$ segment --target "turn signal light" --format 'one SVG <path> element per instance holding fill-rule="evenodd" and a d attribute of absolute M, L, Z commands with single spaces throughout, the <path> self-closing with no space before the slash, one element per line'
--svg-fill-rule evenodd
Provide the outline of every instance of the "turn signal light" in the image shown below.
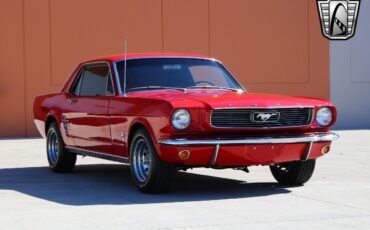
<path fill-rule="evenodd" d="M 190 154 L 191 153 L 187 150 L 181 150 L 178 154 L 180 159 L 183 160 L 187 160 L 189 158 Z"/>
<path fill-rule="evenodd" d="M 324 156 L 326 154 L 329 153 L 330 149 L 330 146 L 329 145 L 325 145 L 322 149 L 321 151 Z"/>

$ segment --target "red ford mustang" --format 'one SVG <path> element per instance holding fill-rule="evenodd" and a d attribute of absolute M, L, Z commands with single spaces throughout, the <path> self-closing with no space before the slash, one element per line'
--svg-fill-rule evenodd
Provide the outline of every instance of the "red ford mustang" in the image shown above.
<path fill-rule="evenodd" d="M 175 171 L 196 167 L 206 167 L 218 169 L 233 168 L 248 171 L 248 166 L 261 165 L 269 166 L 274 177 L 280 183 L 288 185 L 297 185 L 306 183 L 313 173 L 316 159 L 329 152 L 332 141 L 339 136 L 329 131 L 336 119 L 336 109 L 329 100 L 248 93 L 218 60 L 196 55 L 172 54 L 160 54 L 132 54 L 125 56 L 112 56 L 94 59 L 80 64 L 72 74 L 59 93 L 39 96 L 34 101 L 34 120 L 39 131 L 47 140 L 47 158 L 51 169 L 56 172 L 67 172 L 73 170 L 76 162 L 76 155 L 91 156 L 130 164 L 133 179 L 138 188 L 143 192 L 161 192 L 168 189 Z"/>

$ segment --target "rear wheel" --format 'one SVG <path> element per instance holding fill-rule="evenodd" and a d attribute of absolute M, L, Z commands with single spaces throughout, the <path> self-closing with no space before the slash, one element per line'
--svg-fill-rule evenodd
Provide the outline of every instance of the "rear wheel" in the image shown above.
<path fill-rule="evenodd" d="M 164 192 L 168 190 L 171 184 L 174 172 L 174 165 L 161 161 L 155 149 L 152 141 L 150 136 L 147 131 L 143 127 L 135 133 L 130 146 L 130 163 L 131 173 L 134 181 L 139 190 L 146 193 L 157 193 Z"/>
<path fill-rule="evenodd" d="M 75 165 L 76 161 L 76 154 L 69 152 L 65 149 L 65 146 L 58 127 L 56 123 L 52 123 L 49 127 L 48 129 L 47 136 L 47 146 L 46 144 L 47 150 L 47 157 L 51 170 L 55 172 L 68 172 L 72 171 Z"/>
<path fill-rule="evenodd" d="M 311 177 L 314 171 L 315 167 L 315 160 L 309 160 L 305 161 L 300 161 L 277 164 L 270 166 L 270 169 L 275 179 L 280 183 L 286 185 L 302 185 L 308 181 Z"/>

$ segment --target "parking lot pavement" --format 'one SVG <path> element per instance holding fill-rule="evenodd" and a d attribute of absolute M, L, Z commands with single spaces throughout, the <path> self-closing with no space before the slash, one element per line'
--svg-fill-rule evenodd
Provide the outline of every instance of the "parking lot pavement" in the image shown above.
<path fill-rule="evenodd" d="M 370 223 L 370 131 L 342 131 L 340 140 L 333 145 L 332 152 L 318 161 L 315 173 L 310 182 L 302 187 L 284 187 L 276 184 L 267 167 L 252 167 L 249 174 L 240 171 L 200 169 L 179 173 L 176 177 L 176 183 L 170 194 L 148 195 L 139 193 L 132 184 L 128 166 L 90 158 L 78 158 L 78 165 L 72 174 L 52 174 L 47 167 L 44 139 L 0 140 L 0 229 L 275 229 L 369 229 Z"/>

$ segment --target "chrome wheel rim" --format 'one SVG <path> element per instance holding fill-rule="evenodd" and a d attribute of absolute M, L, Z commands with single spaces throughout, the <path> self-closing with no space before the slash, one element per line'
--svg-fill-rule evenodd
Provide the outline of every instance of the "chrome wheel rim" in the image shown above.
<path fill-rule="evenodd" d="M 133 159 L 133 168 L 134 174 L 136 178 L 139 182 L 145 182 L 149 177 L 151 170 L 151 152 L 147 142 L 144 138 L 140 137 L 135 142 L 133 147 L 133 151 L 132 155 Z"/>
<path fill-rule="evenodd" d="M 51 130 L 47 138 L 47 151 L 50 162 L 54 165 L 56 164 L 58 158 L 59 150 L 58 138 L 57 134 L 55 130 Z"/>

